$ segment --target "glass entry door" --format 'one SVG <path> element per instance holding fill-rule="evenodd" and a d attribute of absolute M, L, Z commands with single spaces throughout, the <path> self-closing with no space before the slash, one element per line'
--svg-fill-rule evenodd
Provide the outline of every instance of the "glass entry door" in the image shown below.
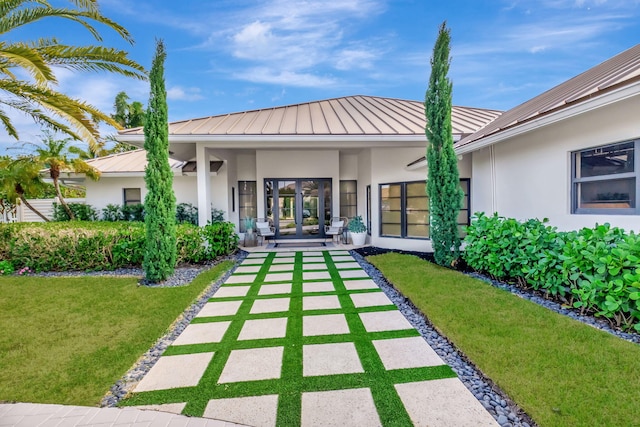
<path fill-rule="evenodd" d="M 276 238 L 324 238 L 324 225 L 329 223 L 331 219 L 331 179 L 266 179 L 265 184 L 266 216 L 272 220 L 276 230 Z"/>

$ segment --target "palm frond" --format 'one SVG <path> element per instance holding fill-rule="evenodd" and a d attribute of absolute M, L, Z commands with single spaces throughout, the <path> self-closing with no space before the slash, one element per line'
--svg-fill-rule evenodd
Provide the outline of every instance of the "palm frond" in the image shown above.
<path fill-rule="evenodd" d="M 69 69 L 81 71 L 107 71 L 143 80 L 147 78 L 145 70 L 141 65 L 127 57 L 127 52 L 113 48 L 98 46 L 71 46 L 56 44 L 58 45 L 46 45 L 36 48 L 48 64 L 63 67 Z"/>
<path fill-rule="evenodd" d="M 18 139 L 18 134 L 16 129 L 11 122 L 11 120 L 4 110 L 0 109 L 0 121 L 8 135 Z"/>
<path fill-rule="evenodd" d="M 8 44 L 0 41 L 0 55 L 3 59 L 3 68 L 19 67 L 28 72 L 38 84 L 45 84 L 49 82 L 57 83 L 56 77 L 47 63 L 47 59 L 42 55 L 38 49 L 35 49 L 24 43 L 16 43 Z"/>
<path fill-rule="evenodd" d="M 52 7 L 47 1 L 43 0 L 2 0 L 0 3 L 0 19 L 2 19 L 6 16 L 12 11 L 19 8 L 23 7 L 27 7 L 31 4 L 36 4 L 47 7 Z"/>

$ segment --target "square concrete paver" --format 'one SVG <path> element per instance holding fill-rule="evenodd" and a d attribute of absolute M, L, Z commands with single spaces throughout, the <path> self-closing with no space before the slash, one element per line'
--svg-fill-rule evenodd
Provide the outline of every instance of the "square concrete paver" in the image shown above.
<path fill-rule="evenodd" d="M 327 270 L 327 266 L 326 263 L 322 262 L 323 263 L 307 263 L 303 264 L 303 271 L 320 270 Z"/>
<path fill-rule="evenodd" d="M 294 264 L 272 264 L 269 269 L 269 273 L 275 272 L 292 271 L 294 270 Z"/>
<path fill-rule="evenodd" d="M 303 263 L 324 263 L 325 261 L 324 257 L 320 256 L 304 256 L 303 259 Z"/>
<path fill-rule="evenodd" d="M 344 256 L 348 255 L 350 256 L 349 252 L 345 250 L 330 250 L 329 253 L 332 257 L 335 256 Z"/>
<path fill-rule="evenodd" d="M 364 270 L 361 269 L 357 270 L 347 270 L 339 271 L 339 274 L 341 278 L 369 278 L 368 274 L 364 271 Z"/>
<path fill-rule="evenodd" d="M 264 280 L 266 282 L 290 281 L 293 280 L 293 274 L 292 272 L 288 272 L 286 273 L 275 273 L 267 274 Z"/>
<path fill-rule="evenodd" d="M 307 280 L 326 279 L 330 279 L 331 277 L 329 272 L 327 271 L 306 271 L 304 272 L 303 273 L 303 280 Z"/>
<path fill-rule="evenodd" d="M 421 337 L 409 337 L 407 338 L 399 338 L 380 340 L 374 340 L 373 344 L 384 365 L 387 370 L 412 368 L 445 365 L 444 361 L 440 358 L 426 341 Z"/>
<path fill-rule="evenodd" d="M 323 251 L 303 251 L 303 257 L 322 257 L 323 255 Z"/>
<path fill-rule="evenodd" d="M 320 292 L 331 292 L 336 290 L 332 282 L 310 282 L 308 283 L 303 283 L 303 293 Z"/>
<path fill-rule="evenodd" d="M 242 297 L 246 296 L 251 286 L 223 286 L 218 289 L 212 298 L 217 298 L 238 297 Z"/>
<path fill-rule="evenodd" d="M 185 345 L 207 343 L 216 343 L 221 341 L 231 322 L 227 321 L 222 322 L 214 322 L 194 324 L 189 324 L 171 345 Z"/>
<path fill-rule="evenodd" d="M 245 425 L 260 427 L 275 427 L 277 418 L 278 395 L 265 395 L 259 396 L 219 399 L 210 400 L 207 405 L 203 415 L 204 417 L 228 421 Z"/>
<path fill-rule="evenodd" d="M 379 289 L 378 285 L 371 279 L 362 279 L 358 280 L 343 280 L 344 285 L 347 290 L 352 290 L 375 289 Z"/>
<path fill-rule="evenodd" d="M 361 265 L 356 262 L 337 262 L 339 263 L 335 263 L 335 267 L 338 269 L 361 269 Z"/>
<path fill-rule="evenodd" d="M 362 307 L 380 306 L 393 305 L 393 302 L 383 293 L 385 292 L 371 292 L 355 294 L 351 294 L 350 297 L 355 307 L 359 308 Z"/>
<path fill-rule="evenodd" d="M 160 357 L 156 363 L 137 385 L 133 392 L 138 392 L 185 387 L 191 387 L 197 385 L 210 362 L 214 354 L 212 351 L 205 353 L 201 353 L 182 355 L 164 356 Z"/>
<path fill-rule="evenodd" d="M 498 424 L 473 395 L 462 383 L 458 378 L 450 378 L 427 381 L 401 384 L 396 384 L 395 387 L 414 425 L 444 426 L 457 427 L 498 426 Z"/>
<path fill-rule="evenodd" d="M 210 302 L 206 303 L 200 311 L 195 317 L 204 317 L 225 316 L 232 315 L 236 314 L 239 308 L 243 301 L 226 301 L 224 302 Z"/>
<path fill-rule="evenodd" d="M 246 258 L 246 259 L 242 261 L 241 266 L 253 266 L 258 265 L 260 266 L 262 265 L 267 261 L 263 258 Z"/>
<path fill-rule="evenodd" d="M 233 275 L 229 276 L 225 282 L 225 283 L 229 284 L 244 283 L 253 283 L 256 278 L 256 274 L 245 274 L 243 275 Z"/>
<path fill-rule="evenodd" d="M 266 348 L 258 348 L 235 350 L 231 351 L 230 355 L 224 367 L 219 379 L 218 383 L 226 383 L 280 378 L 282 367 L 282 359 L 284 347 L 268 347 Z"/>
<path fill-rule="evenodd" d="M 361 319 L 367 332 L 376 332 L 398 330 L 414 329 L 413 327 L 402 314 L 399 310 L 393 310 L 391 311 L 371 312 L 358 314 Z"/>
<path fill-rule="evenodd" d="M 303 297 L 303 311 L 311 310 L 334 309 L 341 308 L 341 306 L 338 297 L 334 295 L 329 296 L 307 296 Z"/>
<path fill-rule="evenodd" d="M 290 298 L 274 298 L 268 299 L 258 300 L 254 301 L 253 305 L 250 311 L 250 314 L 268 313 L 277 312 L 285 312 L 289 310 L 290 302 Z"/>
<path fill-rule="evenodd" d="M 303 346 L 303 376 L 316 376 L 355 373 L 360 373 L 364 371 L 357 353 L 354 343 L 349 342 L 345 343 L 317 344 Z"/>
<path fill-rule="evenodd" d="M 243 265 L 239 265 L 234 272 L 235 273 L 258 273 L 262 267 L 261 265 L 249 265 L 245 266 Z"/>
<path fill-rule="evenodd" d="M 276 252 L 275 256 L 276 258 L 289 257 L 293 257 L 295 256 L 295 252 L 289 251 L 282 251 L 280 252 Z"/>
<path fill-rule="evenodd" d="M 282 338 L 286 336 L 287 318 L 275 318 L 271 319 L 266 319 L 246 320 L 238 337 L 238 340 L 271 339 L 272 338 Z"/>
<path fill-rule="evenodd" d="M 335 262 L 333 263 L 344 262 L 351 262 L 356 260 L 352 257 L 353 256 L 346 254 L 348 255 L 332 255 L 332 260 Z"/>
<path fill-rule="evenodd" d="M 266 258 L 268 255 L 268 253 L 266 252 L 254 252 L 247 255 L 247 258 Z"/>
<path fill-rule="evenodd" d="M 382 426 L 370 390 L 366 388 L 356 389 L 337 390 L 317 392 L 307 392 L 302 394 L 302 415 L 301 424 L 306 427 L 325 426 L 348 427 L 373 427 Z"/>
<path fill-rule="evenodd" d="M 286 294 L 291 294 L 292 284 L 290 283 L 285 284 L 272 284 L 262 285 L 259 290 L 258 295 L 267 295 Z"/>
<path fill-rule="evenodd" d="M 276 257 L 272 262 L 272 264 L 292 264 L 295 262 L 295 258 L 291 257 L 285 257 L 287 258 L 280 257 Z"/>
<path fill-rule="evenodd" d="M 350 333 L 350 332 L 346 318 L 343 314 L 332 314 L 328 315 L 303 316 L 303 336 L 319 336 L 323 335 L 346 334 Z"/>

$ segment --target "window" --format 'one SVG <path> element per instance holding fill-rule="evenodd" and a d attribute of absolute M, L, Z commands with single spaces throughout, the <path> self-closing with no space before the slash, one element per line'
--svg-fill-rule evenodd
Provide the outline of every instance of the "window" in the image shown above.
<path fill-rule="evenodd" d="M 340 217 L 352 218 L 357 215 L 357 180 L 340 180 Z"/>
<path fill-rule="evenodd" d="M 367 204 L 366 208 L 367 216 L 366 220 L 367 222 L 367 234 L 371 236 L 371 227 L 372 229 L 371 222 L 372 215 L 371 194 L 371 185 L 367 185 L 366 188 L 366 200 Z"/>
<path fill-rule="evenodd" d="M 141 188 L 123 188 L 123 195 L 124 205 L 126 206 L 130 205 L 139 204 L 142 202 L 141 195 Z"/>
<path fill-rule="evenodd" d="M 256 181 L 238 181 L 238 201 L 239 223 L 239 232 L 246 232 L 244 221 L 245 217 L 257 218 L 257 188 Z"/>
<path fill-rule="evenodd" d="M 640 140 L 599 147 L 572 153 L 572 212 L 580 214 L 606 213 L 611 214 L 639 214 L 640 210 L 637 203 L 639 196 L 640 189 L 637 184 L 638 171 L 635 166 L 640 160 Z"/>
<path fill-rule="evenodd" d="M 388 237 L 427 239 L 430 235 L 430 225 L 429 202 L 426 192 L 426 181 L 415 181 L 380 185 L 381 226 L 380 231 L 381 236 Z M 464 192 L 464 197 L 458 217 L 458 224 L 460 228 L 469 224 L 470 217 L 469 198 L 470 179 L 460 179 L 460 185 Z"/>

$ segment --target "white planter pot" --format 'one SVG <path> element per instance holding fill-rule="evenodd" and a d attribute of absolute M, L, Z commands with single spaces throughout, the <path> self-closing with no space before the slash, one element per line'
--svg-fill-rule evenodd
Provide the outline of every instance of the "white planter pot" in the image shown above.
<path fill-rule="evenodd" d="M 350 232 L 352 241 L 352 244 L 356 246 L 361 246 L 365 244 L 367 233 L 365 232 L 360 233 Z"/>

